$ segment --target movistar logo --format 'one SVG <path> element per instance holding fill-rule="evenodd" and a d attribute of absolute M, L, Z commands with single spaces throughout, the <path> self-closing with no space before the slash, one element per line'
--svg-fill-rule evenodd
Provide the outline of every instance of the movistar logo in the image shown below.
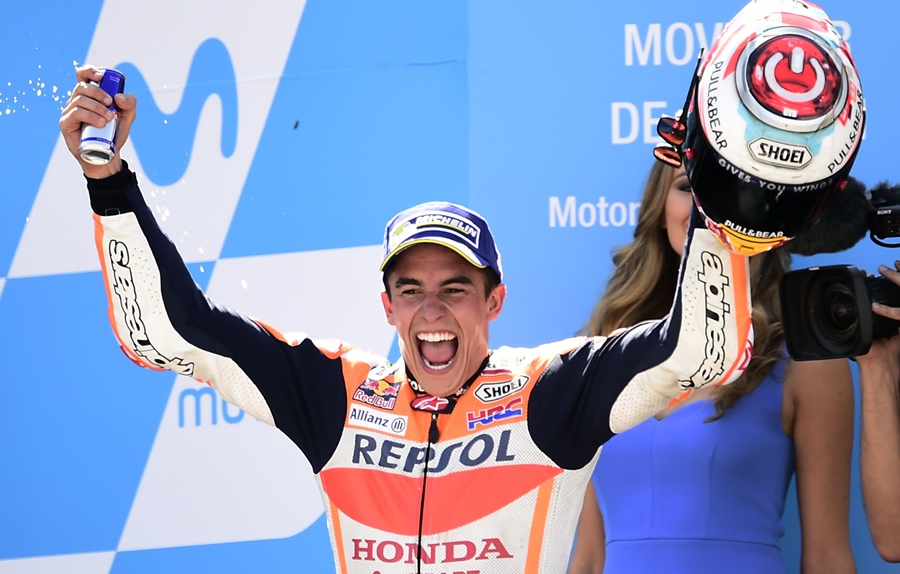
<path fill-rule="evenodd" d="M 163 112 L 152 98 L 150 88 L 140 71 L 131 62 L 120 63 L 117 67 L 126 77 L 127 90 L 140 98 L 140 130 L 133 133 L 130 139 L 139 151 L 144 172 L 152 175 L 154 183 L 163 186 L 171 185 L 182 179 L 189 164 L 202 110 L 208 100 L 215 96 L 221 102 L 221 152 L 224 157 L 230 157 L 235 151 L 238 134 L 238 101 L 236 76 L 232 60 L 227 48 L 219 39 L 211 38 L 202 43 L 194 54 L 183 94 L 178 109 L 170 114 Z M 141 146 L 141 142 L 150 142 L 154 145 Z M 184 161 L 173 161 L 175 157 Z"/>

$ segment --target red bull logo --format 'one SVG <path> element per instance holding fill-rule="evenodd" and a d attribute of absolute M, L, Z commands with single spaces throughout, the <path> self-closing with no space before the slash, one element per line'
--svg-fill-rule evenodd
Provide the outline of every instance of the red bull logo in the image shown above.
<path fill-rule="evenodd" d="M 353 399 L 382 409 L 393 410 L 399 392 L 400 382 L 389 382 L 384 379 L 375 380 L 369 379 L 360 385 L 353 395 Z"/>

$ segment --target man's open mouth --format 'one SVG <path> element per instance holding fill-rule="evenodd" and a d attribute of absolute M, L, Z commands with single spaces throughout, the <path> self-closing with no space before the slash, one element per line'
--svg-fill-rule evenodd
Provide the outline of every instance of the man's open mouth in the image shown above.
<path fill-rule="evenodd" d="M 457 338 L 454 334 L 447 332 L 423 332 L 416 335 L 418 341 L 419 353 L 427 367 L 434 370 L 442 370 L 448 368 L 452 363 L 456 355 L 458 347 L 458 342 Z"/>

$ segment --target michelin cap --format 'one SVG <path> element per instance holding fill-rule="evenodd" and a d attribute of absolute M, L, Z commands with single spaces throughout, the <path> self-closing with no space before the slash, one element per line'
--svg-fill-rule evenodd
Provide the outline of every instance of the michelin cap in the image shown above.
<path fill-rule="evenodd" d="M 383 272 L 400 252 L 414 245 L 428 243 L 440 245 L 451 249 L 476 267 L 493 269 L 502 281 L 501 257 L 487 223 L 479 214 L 459 205 L 446 202 L 429 202 L 414 206 L 396 215 L 386 226 L 383 248 L 383 259 L 380 268 Z"/>

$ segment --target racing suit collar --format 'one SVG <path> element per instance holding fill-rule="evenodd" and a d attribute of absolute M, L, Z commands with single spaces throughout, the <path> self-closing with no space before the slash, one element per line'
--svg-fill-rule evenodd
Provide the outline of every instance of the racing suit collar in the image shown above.
<path fill-rule="evenodd" d="M 451 397 L 458 397 L 462 396 L 481 374 L 487 365 L 491 355 L 490 351 L 477 370 Z M 414 378 L 409 368 L 404 365 L 405 370 L 408 383 L 414 392 L 418 395 L 426 395 L 428 394 Z"/>

